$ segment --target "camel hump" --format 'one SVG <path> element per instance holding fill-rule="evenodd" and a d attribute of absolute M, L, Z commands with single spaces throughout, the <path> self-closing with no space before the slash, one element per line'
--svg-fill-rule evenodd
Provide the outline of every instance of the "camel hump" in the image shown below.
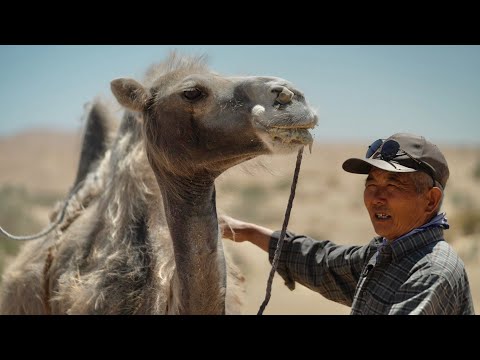
<path fill-rule="evenodd" d="M 95 99 L 87 111 L 87 118 L 83 136 L 81 152 L 74 186 L 83 181 L 88 173 L 93 170 L 98 162 L 104 155 L 111 143 L 116 122 L 112 117 L 107 105 L 99 99 Z"/>

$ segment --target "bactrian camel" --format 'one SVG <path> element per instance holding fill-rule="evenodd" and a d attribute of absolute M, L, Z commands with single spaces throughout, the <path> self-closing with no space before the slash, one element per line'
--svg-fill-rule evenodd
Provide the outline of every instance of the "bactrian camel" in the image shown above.
<path fill-rule="evenodd" d="M 242 275 L 223 250 L 216 208 L 215 179 L 227 169 L 260 155 L 296 152 L 300 147 L 313 143 L 309 130 L 317 124 L 316 113 L 307 103 L 301 91 L 282 78 L 262 76 L 228 77 L 209 71 L 204 57 L 186 57 L 173 53 L 162 63 L 151 67 L 141 82 L 124 78 L 111 81 L 111 91 L 126 111 L 120 123 L 116 126 L 109 109 L 99 101 L 94 102 L 89 111 L 73 195 L 69 199 L 65 217 L 55 230 L 42 238 L 28 242 L 4 274 L 1 291 L 0 312 L 5 314 L 241 314 Z"/>

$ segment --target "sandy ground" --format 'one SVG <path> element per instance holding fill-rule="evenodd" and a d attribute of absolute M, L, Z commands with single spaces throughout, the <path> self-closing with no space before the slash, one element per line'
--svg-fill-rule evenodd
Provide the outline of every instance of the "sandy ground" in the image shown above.
<path fill-rule="evenodd" d="M 365 145 L 332 143 L 315 143 L 312 154 L 305 151 L 289 224 L 290 230 L 320 239 L 328 239 L 340 244 L 365 244 L 375 235 L 363 204 L 363 192 L 364 176 L 345 173 L 341 168 L 342 162 L 348 157 L 364 155 Z M 0 187 L 7 184 L 23 186 L 32 191 L 65 194 L 70 187 L 75 176 L 81 140 L 81 130 L 73 134 L 34 131 L 7 138 L 0 138 Z M 288 200 L 296 158 L 295 154 L 287 156 L 263 157 L 229 170 L 217 180 L 218 210 L 237 218 L 258 223 L 273 229 L 281 229 Z M 449 162 L 451 174 L 443 206 L 452 228 L 446 232 L 447 239 L 465 261 L 472 289 L 476 311 L 480 313 L 480 222 L 476 220 L 473 233 L 465 234 L 464 228 L 465 216 L 480 213 L 480 176 L 474 177 L 476 169 L 480 169 L 480 148 L 444 146 L 440 145 Z M 350 308 L 325 299 L 320 295 L 298 284 L 293 292 L 284 285 L 280 276 L 276 275 L 274 279 L 271 299 L 264 314 L 349 314 Z M 266 253 L 249 243 L 234 243 L 225 239 L 226 248 L 230 251 L 246 277 L 246 299 L 245 314 L 256 314 L 265 296 L 266 286 L 270 268 Z M 46 224 L 48 209 L 35 209 L 35 215 Z"/>

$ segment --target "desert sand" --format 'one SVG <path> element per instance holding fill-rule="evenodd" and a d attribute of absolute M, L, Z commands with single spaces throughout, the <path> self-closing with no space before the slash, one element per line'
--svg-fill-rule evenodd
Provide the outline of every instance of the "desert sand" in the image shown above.
<path fill-rule="evenodd" d="M 316 141 L 311 154 L 306 150 L 304 154 L 288 229 L 320 239 L 328 239 L 340 244 L 365 244 L 375 235 L 363 203 L 363 189 L 365 176 L 346 173 L 341 168 L 342 161 L 349 157 L 363 156 L 367 144 L 347 144 L 332 140 L 327 143 Z M 81 141 L 81 130 L 71 133 L 32 130 L 13 136 L 0 138 L 0 189 L 10 186 L 24 189 L 33 194 L 52 194 L 60 200 L 68 191 L 75 177 Z M 257 223 L 277 230 L 281 229 L 289 196 L 296 158 L 296 154 L 285 156 L 262 157 L 231 169 L 217 179 L 217 199 L 219 211 L 240 219 Z M 480 147 L 456 146 L 438 144 L 445 154 L 450 166 L 451 176 L 446 190 L 443 208 L 452 227 L 445 232 L 446 237 L 465 262 L 471 284 L 476 312 L 480 310 Z M 350 308 L 325 299 L 320 295 L 298 284 L 294 291 L 289 291 L 278 274 L 274 278 L 271 298 L 264 314 L 349 314 Z M 266 253 L 249 243 L 235 243 L 224 239 L 227 248 L 245 275 L 246 287 L 244 314 L 256 314 L 264 298 L 270 267 Z M 52 207 L 39 204 L 28 209 L 40 227 L 48 223 L 48 214 Z M 0 257 L 7 257 L 0 247 Z M 9 224 L 1 223 L 5 228 L 9 229 Z M 1 237 L 2 242 L 11 241 Z"/>

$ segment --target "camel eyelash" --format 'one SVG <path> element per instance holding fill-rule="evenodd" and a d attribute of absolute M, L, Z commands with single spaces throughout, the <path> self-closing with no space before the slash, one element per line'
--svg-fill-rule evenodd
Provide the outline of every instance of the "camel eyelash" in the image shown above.
<path fill-rule="evenodd" d="M 196 87 L 195 88 L 191 88 L 183 90 L 183 95 L 187 100 L 191 101 L 195 101 L 200 99 L 206 97 L 206 93 L 200 89 Z"/>

